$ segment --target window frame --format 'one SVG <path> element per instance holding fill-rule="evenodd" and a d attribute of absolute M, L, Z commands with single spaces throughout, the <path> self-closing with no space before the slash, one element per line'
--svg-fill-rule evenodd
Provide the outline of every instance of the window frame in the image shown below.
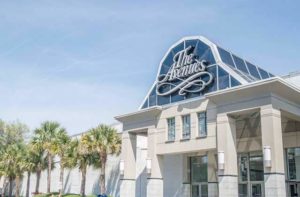
<path fill-rule="evenodd" d="M 200 138 L 206 138 L 207 136 L 207 111 L 199 111 L 201 112 L 197 112 L 197 124 L 198 122 L 197 127 L 198 127 L 197 130 L 197 137 Z M 203 114 L 204 114 L 204 121 L 205 131 L 205 135 L 202 135 L 203 132 L 201 132 L 202 127 L 201 127 L 200 123 L 201 125 L 200 117 L 201 119 L 200 115 Z"/>
<path fill-rule="evenodd" d="M 167 137 L 166 135 L 167 139 L 167 142 L 171 142 L 175 141 L 176 137 L 176 118 L 174 117 L 170 117 L 166 119 L 167 121 L 166 120 L 167 128 Z M 172 140 L 170 137 L 170 128 L 169 121 L 172 121 L 170 120 L 174 120 L 174 124 L 173 129 L 174 129 L 173 131 L 174 135 Z"/>
<path fill-rule="evenodd" d="M 181 135 L 182 140 L 187 140 L 191 139 L 191 114 L 186 114 L 181 116 L 182 128 L 182 137 Z M 189 123 L 188 132 L 188 136 L 187 138 L 187 133 L 185 133 L 185 122 L 184 118 L 186 117 L 189 117 Z"/>

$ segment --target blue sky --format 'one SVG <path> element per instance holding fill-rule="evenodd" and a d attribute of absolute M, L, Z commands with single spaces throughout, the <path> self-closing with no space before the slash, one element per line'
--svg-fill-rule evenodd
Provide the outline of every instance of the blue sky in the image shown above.
<path fill-rule="evenodd" d="M 0 118 L 9 121 L 17 119 L 28 124 L 32 130 L 45 120 L 57 120 L 72 134 L 82 132 L 100 123 L 114 123 L 113 117 L 123 113 L 135 111 L 138 107 L 155 79 L 158 64 L 166 51 L 172 44 L 184 36 L 195 35 L 203 35 L 225 48 L 277 75 L 282 75 L 293 71 L 300 70 L 300 22 L 299 1 L 246 1 L 242 0 L 230 1 L 200 1 L 196 0 L 178 1 L 77 1 L 48 0 L 50 1 L 0 1 L 0 10 Z"/>

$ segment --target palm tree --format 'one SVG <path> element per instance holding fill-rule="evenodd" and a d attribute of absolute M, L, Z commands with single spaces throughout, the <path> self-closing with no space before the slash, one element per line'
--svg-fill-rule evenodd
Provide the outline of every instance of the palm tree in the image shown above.
<path fill-rule="evenodd" d="M 101 168 L 100 176 L 99 181 L 100 179 L 100 185 L 99 185 L 101 193 L 101 194 L 105 194 L 106 192 L 105 179 L 105 171 L 106 167 L 107 157 L 110 154 L 118 154 L 120 153 L 121 145 L 121 140 L 118 134 L 117 135 L 117 130 L 109 126 L 102 124 L 101 124 L 95 128 L 90 129 L 88 132 L 87 136 L 84 138 L 82 143 L 86 146 L 89 151 L 93 152 L 98 154 L 101 162 L 100 170 Z"/>
<path fill-rule="evenodd" d="M 81 140 L 73 140 L 74 148 L 75 146 L 73 153 L 74 151 L 74 158 L 76 158 L 76 162 L 79 169 L 81 173 L 81 184 L 80 193 L 82 197 L 85 197 L 85 191 L 86 179 L 87 167 L 89 166 L 93 166 L 97 168 L 99 168 L 101 163 L 98 154 L 93 152 L 90 152 L 88 148 L 90 146 L 86 143 L 90 142 L 86 139 L 89 137 L 88 134 L 83 134 L 80 139 Z"/>
<path fill-rule="evenodd" d="M 30 181 L 31 173 L 34 172 L 39 164 L 39 159 L 37 159 L 38 157 L 36 150 L 32 143 L 30 143 L 26 145 L 26 153 L 24 163 L 24 168 L 27 173 L 27 178 L 26 193 L 26 197 L 29 197 L 30 183 Z"/>
<path fill-rule="evenodd" d="M 71 140 L 69 136 L 67 134 L 65 130 L 60 130 L 57 134 L 56 132 L 55 140 L 53 145 L 55 150 L 55 152 L 60 158 L 60 174 L 59 181 L 60 185 L 60 189 L 59 193 L 61 197 L 63 194 L 64 189 L 63 186 L 64 169 L 67 167 L 72 167 L 72 156 L 70 150 L 71 149 L 70 144 Z"/>
<path fill-rule="evenodd" d="M 5 177 L 4 187 L 1 195 L 5 194 L 5 189 L 7 185 L 6 180 L 8 180 L 9 184 L 9 196 L 12 196 L 13 182 L 14 180 L 16 184 L 16 197 L 18 197 L 20 192 L 20 179 L 24 172 L 24 162 L 25 148 L 24 139 L 25 135 L 28 131 L 28 127 L 26 125 L 19 122 L 18 121 L 10 123 L 7 123 L 1 120 L 0 121 L 0 153 L 1 157 L 0 164 L 0 174 Z"/>
<path fill-rule="evenodd" d="M 24 155 L 26 155 L 25 150 L 25 145 L 22 143 L 15 143 L 17 144 L 12 144 L 8 145 L 2 153 L 1 158 L 0 165 L 0 169 L 1 173 L 5 175 L 8 179 L 9 183 L 9 197 L 10 197 L 12 196 L 13 186 L 14 179 L 15 181 L 16 186 L 15 197 L 19 197 L 20 191 L 20 184 L 21 178 L 24 172 L 25 166 L 24 168 L 24 163 L 25 159 Z"/>
<path fill-rule="evenodd" d="M 39 190 L 41 174 L 43 170 L 47 169 L 48 165 L 48 163 L 46 159 L 46 155 L 44 150 L 43 148 L 43 144 L 41 139 L 39 139 L 39 136 L 34 136 L 29 144 L 31 151 L 31 158 L 33 159 L 34 167 L 34 171 L 36 175 L 36 179 L 35 192 L 33 193 L 38 194 L 39 194 Z"/>
<path fill-rule="evenodd" d="M 35 133 L 36 139 L 40 140 L 39 144 L 40 143 L 41 143 L 44 150 L 45 150 L 47 157 L 48 164 L 47 177 L 47 193 L 51 193 L 51 179 L 52 161 L 54 156 L 57 150 L 56 149 L 56 144 L 58 133 L 65 132 L 65 129 L 61 127 L 59 123 L 50 121 L 47 121 L 42 123 L 40 127 L 35 130 Z"/>

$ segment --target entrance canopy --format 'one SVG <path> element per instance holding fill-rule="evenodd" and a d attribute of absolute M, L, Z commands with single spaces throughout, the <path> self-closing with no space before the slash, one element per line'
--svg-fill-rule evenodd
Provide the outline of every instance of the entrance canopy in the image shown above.
<path fill-rule="evenodd" d="M 272 77 L 274 77 L 274 75 L 226 50 L 215 44 L 202 36 L 197 36 L 193 37 L 186 37 L 180 40 L 170 47 L 160 63 L 156 80 L 144 100 L 140 108 L 141 109 L 150 108 L 148 107 L 166 105 L 197 97 L 201 97 L 210 92 L 214 92 L 224 89 L 247 84 Z"/>

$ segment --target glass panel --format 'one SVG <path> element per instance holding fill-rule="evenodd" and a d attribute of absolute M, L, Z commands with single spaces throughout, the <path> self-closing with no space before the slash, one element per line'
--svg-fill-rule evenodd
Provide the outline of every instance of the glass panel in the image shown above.
<path fill-rule="evenodd" d="M 252 197 L 261 197 L 262 195 L 262 188 L 261 184 L 252 184 L 251 189 Z"/>
<path fill-rule="evenodd" d="M 154 106 L 157 104 L 156 101 L 156 85 L 151 92 L 150 96 L 149 97 L 149 107 Z"/>
<path fill-rule="evenodd" d="M 195 39 L 193 40 L 186 40 L 185 43 L 185 48 L 189 47 L 190 46 L 195 47 L 196 48 L 198 44 L 198 42 L 201 42 L 199 40 Z"/>
<path fill-rule="evenodd" d="M 200 197 L 199 185 L 192 185 L 192 197 Z"/>
<path fill-rule="evenodd" d="M 207 68 L 207 71 L 211 73 L 213 76 L 213 82 L 203 90 L 202 94 L 209 93 L 207 92 L 212 92 L 217 90 L 217 84 L 218 82 L 217 77 L 217 73 L 216 69 L 217 70 L 216 66 L 211 66 Z M 207 76 L 204 76 L 203 79 L 204 81 L 208 81 L 209 80 Z"/>
<path fill-rule="evenodd" d="M 170 102 L 170 95 L 166 95 L 168 96 L 158 96 L 157 99 L 158 105 L 160 105 L 169 104 Z M 170 90 L 170 85 L 166 85 L 161 87 L 160 86 L 160 90 L 163 92 L 166 92 Z"/>
<path fill-rule="evenodd" d="M 240 166 L 239 173 L 239 181 L 242 182 L 248 181 L 248 155 L 240 155 L 239 160 L 239 168 Z"/>
<path fill-rule="evenodd" d="M 218 74 L 219 78 L 218 76 L 219 86 L 219 90 L 227 88 L 229 88 L 229 74 L 223 69 L 219 66 L 218 67 Z"/>
<path fill-rule="evenodd" d="M 274 77 L 276 76 L 270 73 L 269 74 L 270 77 Z"/>
<path fill-rule="evenodd" d="M 183 129 L 182 127 L 183 133 L 182 131 L 183 136 L 182 137 L 183 139 L 187 139 L 190 138 L 190 115 L 184 115 L 186 116 L 182 116 L 182 121 Z"/>
<path fill-rule="evenodd" d="M 184 48 L 184 42 L 183 42 L 179 44 L 172 49 L 172 51 L 173 55 L 174 55 L 180 51 L 182 51 Z"/>
<path fill-rule="evenodd" d="M 142 107 L 142 109 L 149 107 L 148 106 L 148 100 L 147 98 Z"/>
<path fill-rule="evenodd" d="M 258 67 L 260 74 L 263 80 L 264 79 L 269 78 L 269 77 L 268 73 L 264 70 Z"/>
<path fill-rule="evenodd" d="M 211 51 L 210 47 L 204 43 L 200 41 L 199 41 L 196 48 L 195 52 L 199 59 L 201 60 L 205 59 L 210 64 L 215 64 L 215 60 Z"/>
<path fill-rule="evenodd" d="M 239 184 L 238 188 L 239 196 L 240 197 L 248 197 L 248 185 L 246 184 Z"/>
<path fill-rule="evenodd" d="M 243 60 L 240 58 L 234 55 L 233 54 L 233 58 L 236 66 L 238 70 L 243 71 L 245 73 L 249 74 L 245 64 Z"/>
<path fill-rule="evenodd" d="M 300 191 L 299 192 L 300 189 L 299 184 L 295 183 L 290 183 L 289 186 L 289 193 L 291 197 L 299 197 Z"/>
<path fill-rule="evenodd" d="M 167 118 L 168 128 L 168 140 L 170 141 L 174 141 L 175 139 L 175 118 L 169 118 L 168 120 Z"/>
<path fill-rule="evenodd" d="M 288 168 L 289 176 L 289 180 L 295 180 L 299 181 L 300 179 L 300 148 L 289 148 L 287 151 L 287 158 Z"/>
<path fill-rule="evenodd" d="M 239 81 L 237 81 L 234 77 L 230 76 L 231 83 L 231 87 L 235 87 L 236 86 L 241 85 Z"/>
<path fill-rule="evenodd" d="M 250 181 L 262 181 L 264 180 L 263 157 L 261 154 L 250 154 L 249 160 L 250 176 Z"/>
<path fill-rule="evenodd" d="M 203 182 L 207 182 L 207 156 L 200 156 L 198 157 L 193 157 L 191 158 L 192 176 L 192 182 L 196 183 Z"/>
<path fill-rule="evenodd" d="M 207 121 L 206 112 L 200 112 L 202 113 L 198 113 L 198 135 L 201 137 L 205 137 L 207 134 Z"/>
<path fill-rule="evenodd" d="M 230 53 L 223 49 L 219 47 L 218 46 L 218 50 L 221 58 L 223 62 L 233 67 L 235 67 L 231 56 Z"/>
<path fill-rule="evenodd" d="M 247 64 L 250 74 L 258 79 L 261 79 L 257 69 L 257 67 L 252 64 L 248 62 L 245 63 Z"/>
<path fill-rule="evenodd" d="M 201 184 L 201 197 L 208 197 L 208 185 L 206 184 Z"/>

